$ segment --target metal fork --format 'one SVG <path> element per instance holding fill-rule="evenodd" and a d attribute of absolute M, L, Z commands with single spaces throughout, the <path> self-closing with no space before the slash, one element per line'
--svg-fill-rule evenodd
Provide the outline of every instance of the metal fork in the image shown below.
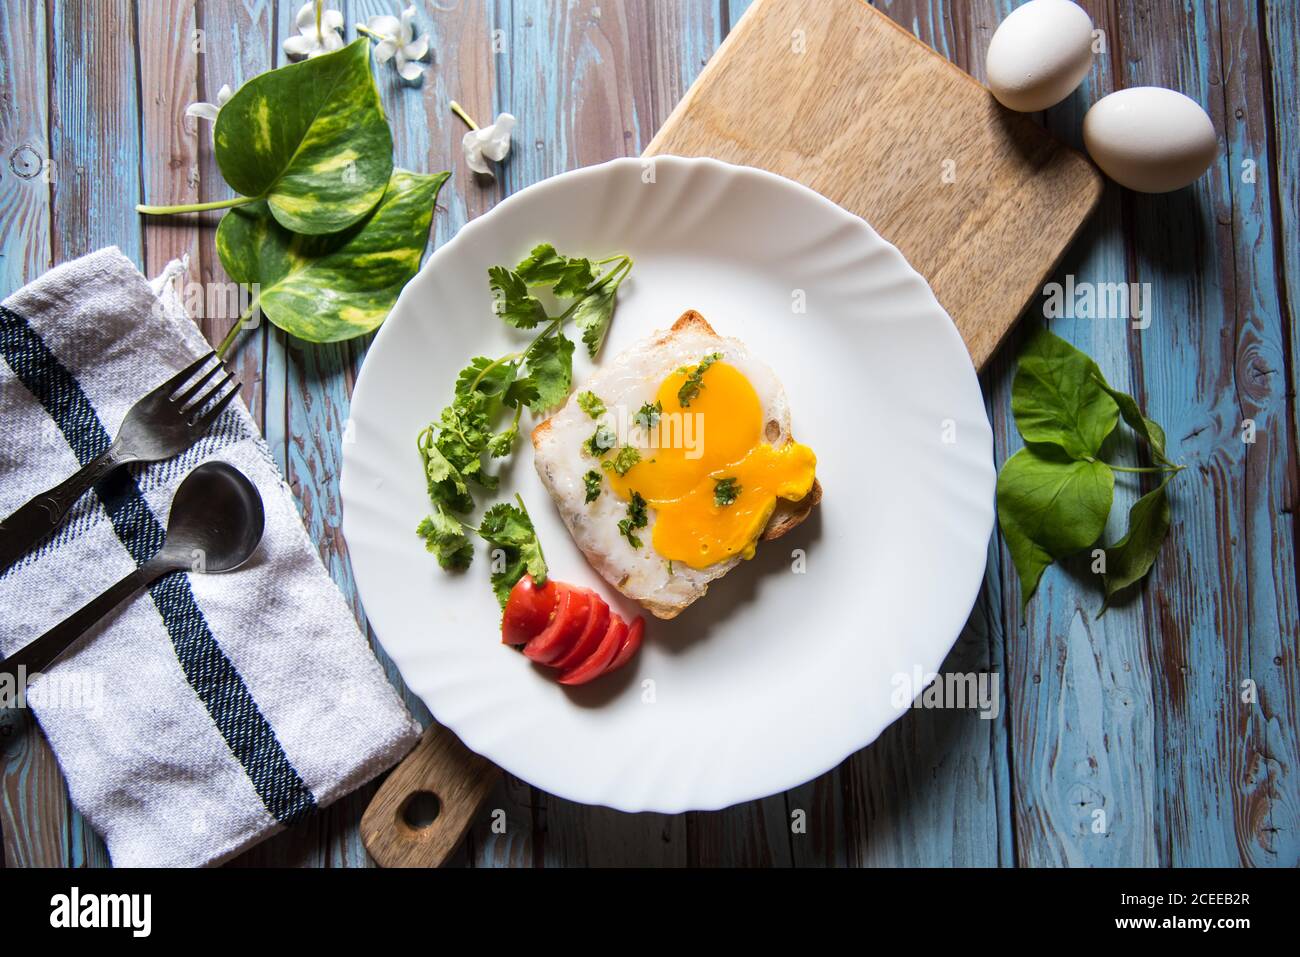
<path fill-rule="evenodd" d="M 90 488 L 120 466 L 135 462 L 157 462 L 179 455 L 204 435 L 241 388 L 220 359 L 204 371 L 217 356 L 212 350 L 139 400 L 128 412 L 112 444 L 104 453 L 84 465 L 77 473 L 55 487 L 31 499 L 0 524 L 0 575 L 59 525 L 72 505 Z M 218 373 L 224 373 L 215 384 L 208 385 Z"/>

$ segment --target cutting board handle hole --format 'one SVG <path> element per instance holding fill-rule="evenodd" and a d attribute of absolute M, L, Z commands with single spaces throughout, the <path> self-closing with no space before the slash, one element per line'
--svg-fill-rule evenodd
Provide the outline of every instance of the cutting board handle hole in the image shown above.
<path fill-rule="evenodd" d="M 399 821 L 414 830 L 422 830 L 434 823 L 441 811 L 441 801 L 435 793 L 427 790 L 413 792 L 404 800 L 398 810 Z"/>

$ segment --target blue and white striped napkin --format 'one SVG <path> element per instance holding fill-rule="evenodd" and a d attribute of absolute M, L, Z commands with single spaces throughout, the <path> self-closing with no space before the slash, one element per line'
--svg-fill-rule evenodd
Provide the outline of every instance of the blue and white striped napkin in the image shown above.
<path fill-rule="evenodd" d="M 241 469 L 260 489 L 266 512 L 266 535 L 249 565 L 226 575 L 172 573 L 126 604 L 70 655 L 32 683 L 25 696 L 58 757 L 74 803 L 105 840 L 115 865 L 201 865 L 221 862 L 353 790 L 397 761 L 414 743 L 420 730 L 393 690 L 306 534 L 291 495 L 242 402 L 234 402 L 204 438 L 176 460 L 118 471 L 79 502 L 59 532 L 0 577 L 0 654 L 12 654 L 142 563 L 161 545 L 173 492 L 187 472 L 205 460 L 220 458 Z M 58 267 L 2 302 L 0 312 L 0 516 L 9 513 L 104 450 L 134 400 L 209 349 L 169 285 L 149 283 L 118 250 L 111 248 Z"/>

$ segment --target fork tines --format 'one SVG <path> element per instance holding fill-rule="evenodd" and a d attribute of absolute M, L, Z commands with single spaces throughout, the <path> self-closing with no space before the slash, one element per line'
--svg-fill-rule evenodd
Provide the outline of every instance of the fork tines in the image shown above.
<path fill-rule="evenodd" d="M 221 413 L 239 391 L 241 385 L 226 368 L 221 359 L 202 372 L 217 355 L 211 351 L 170 379 L 166 385 L 172 393 L 169 401 L 180 407 L 182 415 L 192 427 L 204 429 Z M 223 373 L 213 385 L 207 385 L 219 373 Z M 188 382 L 190 386 L 182 392 L 177 391 Z M 202 371 L 201 375 L 191 383 L 191 378 Z"/>

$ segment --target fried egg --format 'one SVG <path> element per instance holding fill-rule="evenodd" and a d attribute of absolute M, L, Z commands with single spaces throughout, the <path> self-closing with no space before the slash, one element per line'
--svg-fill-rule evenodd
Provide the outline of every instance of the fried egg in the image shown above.
<path fill-rule="evenodd" d="M 792 439 L 786 394 L 775 374 L 737 339 L 719 337 L 698 313 L 688 312 L 671 328 L 634 345 L 601 368 L 557 413 L 534 429 L 535 466 L 576 543 L 603 578 L 660 618 L 671 618 L 705 593 L 709 584 L 754 554 L 759 539 L 776 537 L 800 523 L 820 498 L 814 451 Z"/>

